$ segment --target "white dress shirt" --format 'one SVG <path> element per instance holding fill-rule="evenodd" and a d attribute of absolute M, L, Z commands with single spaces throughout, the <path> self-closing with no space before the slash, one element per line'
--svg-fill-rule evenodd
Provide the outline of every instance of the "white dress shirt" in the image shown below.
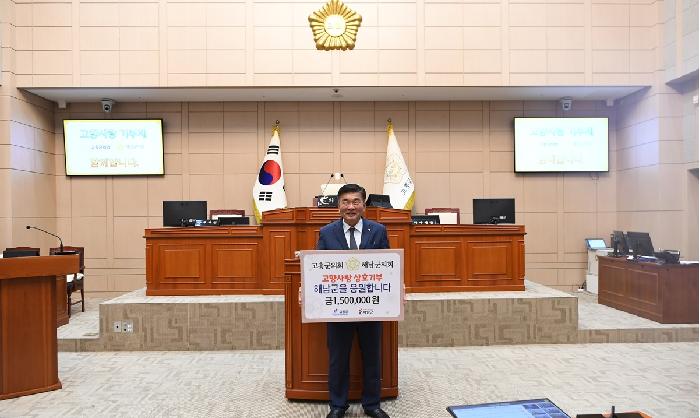
<path fill-rule="evenodd" d="M 354 234 L 356 243 L 359 250 L 361 241 L 363 222 L 362 218 L 360 218 L 357 224 L 354 226 L 355 228 Z M 343 227 L 345 238 L 349 249 L 350 245 L 350 238 L 349 229 L 352 227 L 343 220 Z"/>

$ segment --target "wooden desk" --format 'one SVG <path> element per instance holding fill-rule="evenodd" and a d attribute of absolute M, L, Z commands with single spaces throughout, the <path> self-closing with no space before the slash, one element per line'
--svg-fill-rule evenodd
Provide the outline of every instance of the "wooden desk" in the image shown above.
<path fill-rule="evenodd" d="M 69 274 L 78 270 L 80 257 L 76 256 L 64 256 L 24 257 L 0 259 L 0 348 L 0 399 L 12 398 L 61 388 L 61 383 L 58 377 L 56 288 L 56 276 Z"/>
<path fill-rule="evenodd" d="M 412 292 L 500 291 L 509 291 L 524 290 L 525 259 L 524 244 L 525 226 L 517 225 L 482 225 L 462 224 L 458 225 L 412 225 L 410 229 L 408 255 L 405 260 L 407 274 L 405 280 L 407 291 Z"/>
<path fill-rule="evenodd" d="M 300 286 L 300 259 L 285 260 L 285 383 L 286 389 L 285 394 L 288 399 L 309 400 L 328 400 L 328 353 L 326 343 L 326 323 L 301 323 L 301 308 L 298 302 L 298 294 Z M 383 322 L 382 336 L 381 381 L 381 398 L 398 396 L 398 322 Z M 362 381 L 361 370 L 361 356 L 356 337 L 353 343 L 350 365 L 350 379 L 349 400 L 361 400 Z"/>
<path fill-rule="evenodd" d="M 607 257 L 599 257 L 599 289 L 598 302 L 605 305 L 637 315 L 661 323 L 698 323 L 698 264 L 668 264 L 660 265 L 653 263 L 640 263 L 623 258 Z"/>
<path fill-rule="evenodd" d="M 284 259 L 293 259 L 295 251 L 315 248 L 320 228 L 339 217 L 337 208 L 292 208 L 264 212 L 262 226 L 196 227 L 145 229 L 147 295 L 266 294 L 284 294 Z M 524 290 L 525 259 L 524 254 L 524 227 L 519 225 L 411 225 L 410 211 L 376 208 L 367 208 L 365 216 L 386 225 L 391 248 L 405 248 L 405 284 L 408 292 Z"/>
<path fill-rule="evenodd" d="M 166 228 L 146 230 L 146 273 L 147 295 L 200 295 L 223 294 L 281 294 L 283 284 L 281 274 L 279 280 L 270 279 L 270 264 L 268 260 L 277 248 L 268 248 L 263 245 L 263 229 L 256 226 L 230 226 L 232 227 Z"/>

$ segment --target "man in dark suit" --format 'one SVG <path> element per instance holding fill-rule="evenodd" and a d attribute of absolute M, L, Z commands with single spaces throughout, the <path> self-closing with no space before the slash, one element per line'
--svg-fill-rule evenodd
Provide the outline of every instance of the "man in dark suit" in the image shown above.
<path fill-rule="evenodd" d="M 348 407 L 349 373 L 350 354 L 355 332 L 357 332 L 363 361 L 362 407 L 368 416 L 376 418 L 390 418 L 380 407 L 381 373 L 381 343 L 382 323 L 375 321 L 365 322 L 327 322 L 327 344 L 329 352 L 329 362 L 328 383 L 330 398 L 330 411 L 326 418 L 342 418 Z M 386 228 L 381 224 L 363 218 L 365 208 L 366 192 L 364 188 L 356 184 L 346 184 L 338 191 L 338 202 L 341 218 L 321 228 L 317 249 L 322 250 L 373 249 L 389 249 Z"/>

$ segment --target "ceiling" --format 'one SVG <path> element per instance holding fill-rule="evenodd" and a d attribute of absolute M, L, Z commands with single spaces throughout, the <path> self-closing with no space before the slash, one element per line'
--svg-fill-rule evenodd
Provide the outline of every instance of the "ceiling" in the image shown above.
<path fill-rule="evenodd" d="M 647 86 L 529 86 L 507 87 L 451 87 L 447 86 L 435 87 L 312 87 L 169 87 L 165 88 L 153 87 L 138 88 L 132 87 L 97 87 L 61 88 L 41 87 L 24 89 L 61 105 L 76 102 L 97 102 L 103 98 L 109 98 L 119 102 L 139 102 L 256 101 L 426 101 L 461 100 L 557 100 L 563 97 L 570 97 L 574 100 L 617 100 Z"/>

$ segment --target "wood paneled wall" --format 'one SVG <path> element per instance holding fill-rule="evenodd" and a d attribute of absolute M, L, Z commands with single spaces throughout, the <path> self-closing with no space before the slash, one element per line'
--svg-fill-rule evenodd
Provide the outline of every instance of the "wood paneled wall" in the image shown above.
<path fill-rule="evenodd" d="M 382 192 L 386 144 L 385 120 L 390 117 L 394 122 L 398 140 L 416 185 L 416 214 L 428 207 L 460 207 L 462 223 L 471 223 L 472 199 L 482 197 L 516 197 L 516 222 L 526 225 L 526 267 L 528 279 L 563 288 L 577 287 L 583 280 L 586 260 L 583 238 L 607 235 L 616 225 L 616 150 L 615 113 L 601 102 L 577 102 L 570 116 L 610 116 L 610 154 L 611 172 L 593 176 L 589 174 L 556 174 L 514 175 L 513 170 L 512 117 L 562 115 L 557 102 L 331 102 L 119 103 L 111 117 L 162 117 L 165 122 L 166 175 L 162 177 L 99 178 L 66 178 L 61 164 L 56 163 L 57 223 L 65 241 L 85 246 L 90 280 L 85 283 L 93 291 L 125 291 L 145 285 L 143 229 L 161 227 L 162 200 L 207 200 L 210 209 L 241 208 L 251 215 L 251 190 L 275 120 L 281 120 L 281 145 L 289 206 L 309 206 L 330 172 L 343 171 L 347 180 L 365 185 L 370 193 Z M 62 162 L 61 118 L 104 118 L 98 104 L 72 104 L 56 114 L 56 160 Z M 282 280 L 282 271 L 271 274 Z"/>
<path fill-rule="evenodd" d="M 18 86 L 157 86 L 288 86 L 399 85 L 403 86 L 462 85 L 593 85 L 652 84 L 664 19 L 660 20 L 661 2 L 609 3 L 574 0 L 566 3 L 495 1 L 473 3 L 451 0 L 442 2 L 406 1 L 348 2 L 363 17 L 354 51 L 316 51 L 307 17 L 322 4 L 287 0 L 272 3 L 263 1 L 182 2 L 174 1 L 128 3 L 117 1 L 9 2 L 16 32 L 16 71 Z M 691 7 L 678 13 L 693 15 Z"/>

